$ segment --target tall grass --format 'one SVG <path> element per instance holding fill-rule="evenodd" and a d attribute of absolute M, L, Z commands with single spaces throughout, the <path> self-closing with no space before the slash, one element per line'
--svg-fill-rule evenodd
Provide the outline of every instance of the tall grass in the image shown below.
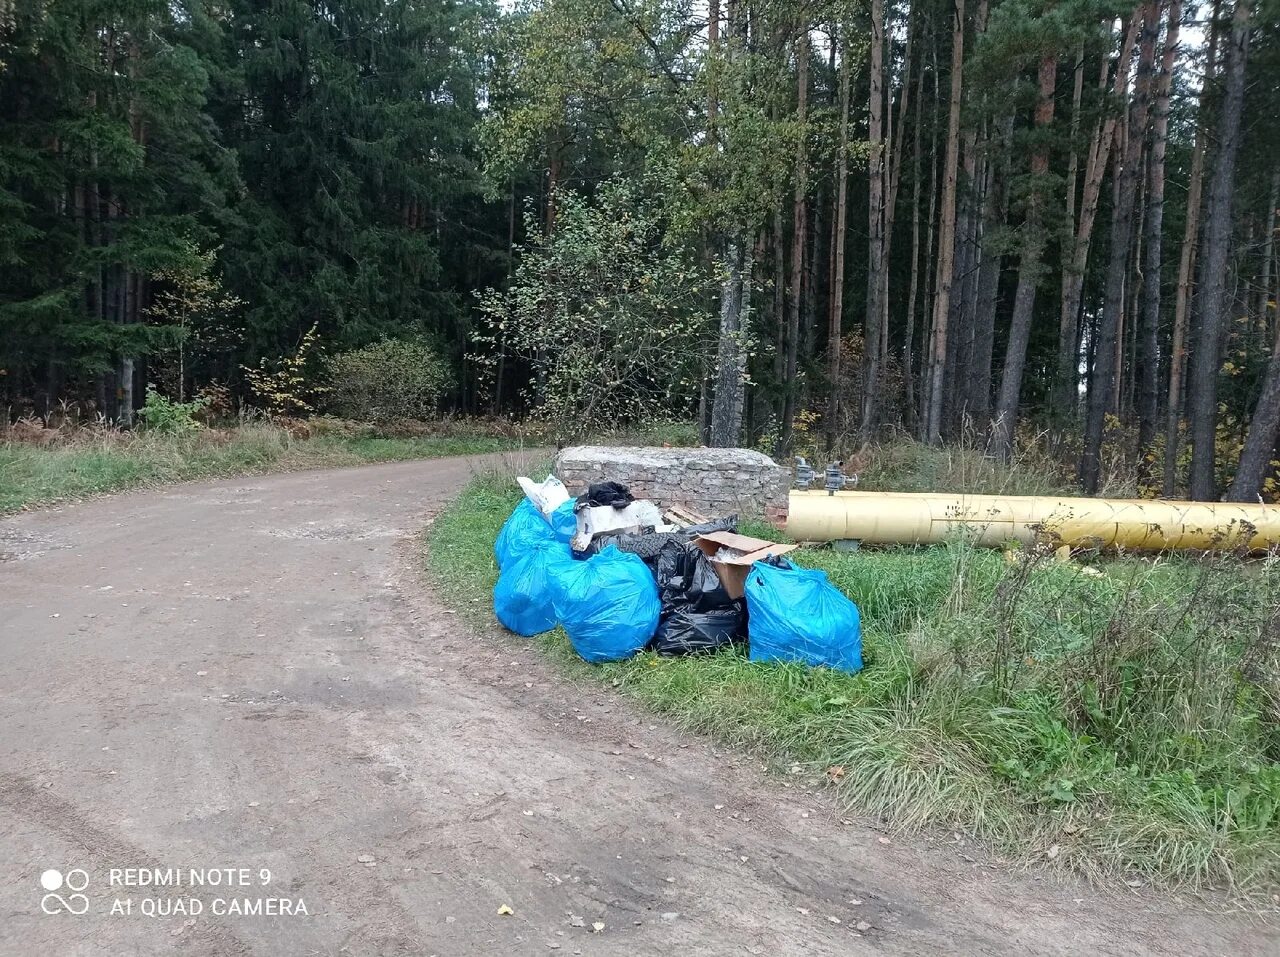
<path fill-rule="evenodd" d="M 310 426 L 300 433 L 263 420 L 227 429 L 204 429 L 189 434 L 174 435 L 145 430 L 126 432 L 110 429 L 81 429 L 65 434 L 46 429 L 39 442 L 0 441 L 0 512 L 131 488 L 209 477 L 317 467 L 335 467 L 376 462 L 498 451 L 518 447 L 520 439 L 452 428 L 436 433 L 382 437 L 365 428 L 319 430 Z"/>
<path fill-rule="evenodd" d="M 794 554 L 799 563 L 822 568 L 863 610 L 865 668 L 858 676 L 798 666 L 752 664 L 740 651 L 679 660 L 645 655 L 594 669 L 576 663 L 558 630 L 541 641 L 577 673 L 598 676 L 690 729 L 708 732 L 787 766 L 796 761 L 829 778 L 848 806 L 902 828 L 945 827 L 959 829 L 1020 857 L 1095 875 L 1253 893 L 1276 888 L 1280 876 L 1280 562 L 1229 555 L 1056 561 L 1051 552 L 983 550 L 959 539 L 937 547 L 866 550 L 849 554 L 806 548 Z M 487 478 L 474 483 L 433 526 L 428 565 L 462 607 L 488 612 L 494 536 L 519 496 L 507 478 Z"/>

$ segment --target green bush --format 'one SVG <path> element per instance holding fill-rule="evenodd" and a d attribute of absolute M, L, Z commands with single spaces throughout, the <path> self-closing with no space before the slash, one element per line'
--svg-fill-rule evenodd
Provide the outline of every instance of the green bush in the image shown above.
<path fill-rule="evenodd" d="M 435 415 L 438 398 L 450 385 L 450 373 L 444 363 L 428 343 L 413 339 L 387 339 L 368 346 L 332 356 L 325 362 L 329 380 L 328 404 L 334 413 L 346 418 L 370 422 L 386 422 L 404 419 L 425 419 Z"/>
<path fill-rule="evenodd" d="M 203 427 L 195 417 L 209 402 L 209 398 L 201 397 L 189 402 L 176 402 L 165 397 L 156 391 L 154 387 L 148 386 L 146 393 L 145 406 L 136 413 L 147 430 L 169 435 L 186 435 L 197 431 Z"/>

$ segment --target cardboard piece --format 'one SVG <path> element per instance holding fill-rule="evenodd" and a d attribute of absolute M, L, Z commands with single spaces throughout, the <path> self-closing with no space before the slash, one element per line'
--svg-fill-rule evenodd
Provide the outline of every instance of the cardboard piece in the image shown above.
<path fill-rule="evenodd" d="M 744 595 L 747 576 L 753 563 L 769 556 L 778 556 L 798 548 L 796 544 L 780 544 L 729 532 L 714 532 L 696 537 L 692 542 L 709 558 L 730 598 L 737 599 Z M 714 557 L 723 549 L 728 552 L 719 558 Z"/>

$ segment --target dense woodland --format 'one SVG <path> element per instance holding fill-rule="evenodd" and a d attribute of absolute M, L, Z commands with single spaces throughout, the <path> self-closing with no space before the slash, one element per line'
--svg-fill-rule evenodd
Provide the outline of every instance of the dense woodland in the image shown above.
<path fill-rule="evenodd" d="M 844 450 L 896 430 L 929 442 L 977 441 L 1001 458 L 1034 441 L 1077 463 L 1081 488 L 1093 493 L 1114 469 L 1135 470 L 1146 493 L 1251 500 L 1273 496 L 1280 411 L 1276 214 L 1280 196 L 1280 4 L 1273 0 L 1113 2 L 1109 0 L 698 0 L 528 0 L 510 7 L 477 0 L 174 0 L 0 0 L 0 392 L 10 416 L 100 416 L 128 427 L 149 386 L 179 401 L 210 393 L 278 413 L 325 407 L 316 358 L 391 339 L 424 344 L 444 362 L 445 411 L 541 417 L 570 434 L 588 424 L 698 417 L 708 443 Z"/>

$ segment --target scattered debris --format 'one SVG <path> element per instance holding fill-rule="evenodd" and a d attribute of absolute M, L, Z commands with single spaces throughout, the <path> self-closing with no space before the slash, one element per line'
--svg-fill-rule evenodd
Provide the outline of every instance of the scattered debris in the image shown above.
<path fill-rule="evenodd" d="M 708 651 L 746 641 L 752 661 L 795 661 L 853 671 L 861 668 L 860 624 L 856 607 L 827 581 L 823 572 L 795 567 L 779 557 L 798 547 L 737 534 L 737 515 L 712 520 L 688 506 L 671 506 L 664 515 L 653 501 L 637 499 L 627 486 L 606 479 L 592 483 L 576 501 L 557 477 L 551 475 L 539 483 L 522 476 L 518 480 L 526 496 L 503 525 L 493 550 L 501 573 L 494 591 L 495 616 L 511 631 L 529 637 L 562 625 L 579 655 L 591 663 L 626 659 L 643 648 L 668 656 Z M 844 769 L 831 768 L 828 778 L 838 781 Z"/>

